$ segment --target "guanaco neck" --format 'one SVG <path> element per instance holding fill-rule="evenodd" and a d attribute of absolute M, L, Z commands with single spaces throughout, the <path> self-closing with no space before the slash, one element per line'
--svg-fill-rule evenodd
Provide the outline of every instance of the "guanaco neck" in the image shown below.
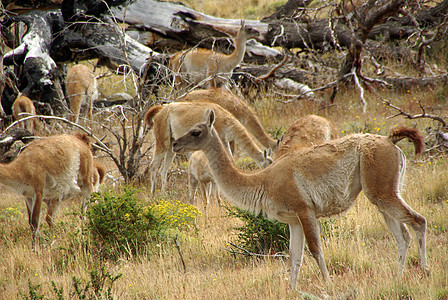
<path fill-rule="evenodd" d="M 6 164 L 0 163 L 0 183 L 10 187 L 15 188 L 17 187 L 17 182 L 22 181 L 21 178 L 23 177 L 23 173 L 20 168 L 16 168 L 15 165 L 15 161 L 12 162 L 8 164 Z"/>
<path fill-rule="evenodd" d="M 265 148 L 269 148 L 269 146 L 272 150 L 276 150 L 277 145 L 277 141 L 273 139 L 267 134 L 258 118 L 257 118 L 253 116 L 249 116 L 251 117 L 253 126 L 250 128 L 253 134 L 258 140 Z"/>
<path fill-rule="evenodd" d="M 237 65 L 243 60 L 246 49 L 246 46 L 247 36 L 243 31 L 239 31 L 237 36 L 234 42 L 235 44 L 235 48 L 233 53 L 228 56 L 228 63 L 236 66 Z"/>
<path fill-rule="evenodd" d="M 246 174 L 238 170 L 232 162 L 227 153 L 214 127 L 211 132 L 212 136 L 208 145 L 204 147 L 203 151 L 207 158 L 215 180 L 220 188 L 220 190 L 226 197 L 230 201 L 245 209 L 258 214 L 262 208 L 261 206 L 264 202 L 262 198 L 265 194 L 263 190 L 264 186 L 263 184 L 264 180 L 262 173 Z"/>
<path fill-rule="evenodd" d="M 263 166 L 265 158 L 264 159 L 263 151 L 261 150 L 250 136 L 246 129 L 238 122 L 235 121 L 231 127 L 232 132 L 233 130 L 233 135 L 236 142 L 242 149 L 246 153 L 253 158 L 256 163 L 261 167 Z"/>

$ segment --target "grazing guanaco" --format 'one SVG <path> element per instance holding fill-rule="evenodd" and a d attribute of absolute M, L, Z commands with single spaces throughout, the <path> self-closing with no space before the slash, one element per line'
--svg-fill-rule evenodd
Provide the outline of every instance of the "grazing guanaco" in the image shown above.
<path fill-rule="evenodd" d="M 207 108 L 212 108 L 215 112 L 217 116 L 215 126 L 220 136 L 226 144 L 228 153 L 231 153 L 229 143 L 230 141 L 234 141 L 242 150 L 254 159 L 257 164 L 262 168 L 272 162 L 271 157 L 266 157 L 266 153 L 259 148 L 241 123 L 230 113 L 218 105 L 213 103 L 199 103 L 179 102 L 177 103 L 172 103 L 162 106 L 158 105 L 151 108 L 145 113 L 145 120 L 150 130 L 153 126 L 153 134 L 155 141 L 155 146 L 153 158 L 150 166 L 151 178 L 151 192 L 155 193 L 155 188 L 157 172 L 164 160 L 161 170 L 162 191 L 165 191 L 168 168 L 170 167 L 175 155 L 172 150 L 172 141 L 182 135 L 193 125 L 202 119 L 202 117 Z"/>
<path fill-rule="evenodd" d="M 35 141 L 27 145 L 23 151 L 10 164 L 0 164 L 0 182 L 18 194 L 25 196 L 30 226 L 33 238 L 33 245 L 39 229 L 39 223 L 42 200 L 48 203 L 51 199 L 58 199 L 58 201 L 75 195 L 82 194 L 87 198 L 93 190 L 93 157 L 89 146 L 84 142 L 88 138 L 83 134 L 75 135 L 60 135 L 43 138 Z"/>
<path fill-rule="evenodd" d="M 411 208 L 399 195 L 405 171 L 406 159 L 404 153 L 393 144 L 404 138 L 408 138 L 413 141 L 416 153 L 420 153 L 424 147 L 423 139 L 416 129 L 398 128 L 392 131 L 389 137 L 370 134 L 354 134 L 300 151 L 287 154 L 265 169 L 253 174 L 245 174 L 236 168 L 229 157 L 214 127 L 215 113 L 208 109 L 204 115 L 204 121 L 195 125 L 184 135 L 173 142 L 173 151 L 177 153 L 202 150 L 208 159 L 213 175 L 223 196 L 231 202 L 255 214 L 262 212 L 268 217 L 288 224 L 290 231 L 290 251 L 291 267 L 290 286 L 292 290 L 296 288 L 299 270 L 302 263 L 305 238 L 309 249 L 315 259 L 326 282 L 331 281 L 324 259 L 320 239 L 318 218 L 341 213 L 353 206 L 359 193 L 363 190 L 369 201 L 378 207 L 395 239 L 398 247 L 398 274 L 402 275 L 407 252 L 411 237 L 406 225 L 415 231 L 420 259 L 420 266 L 424 271 L 429 272 L 426 255 L 426 219 Z"/>
<path fill-rule="evenodd" d="M 258 116 L 254 109 L 247 104 L 243 99 L 221 88 L 213 88 L 204 90 L 201 89 L 192 91 L 177 100 L 179 101 L 192 102 L 207 102 L 216 103 L 234 115 L 258 141 L 261 145 L 267 149 L 270 148 L 274 151 L 276 150 L 278 144 L 277 140 L 271 138 L 268 133 L 264 129 Z"/>
<path fill-rule="evenodd" d="M 205 210 L 207 216 L 207 208 L 211 198 L 211 193 L 218 204 L 220 201 L 218 188 L 216 183 L 214 179 L 206 157 L 202 151 L 194 151 L 189 158 L 188 173 L 189 197 L 190 203 L 196 204 L 196 200 L 195 196 L 196 192 L 198 186 L 205 202 Z"/>
<path fill-rule="evenodd" d="M 13 116 L 16 121 L 29 116 L 35 116 L 36 112 L 35 107 L 31 99 L 24 95 L 20 93 L 15 100 L 12 107 Z M 33 119 L 29 119 L 25 121 L 21 122 L 19 126 L 33 133 L 35 129 L 39 128 L 38 120 L 34 118 Z"/>
<path fill-rule="evenodd" d="M 92 120 L 93 102 L 98 99 L 97 81 L 92 71 L 86 66 L 81 64 L 77 64 L 70 69 L 67 75 L 65 85 L 66 83 L 67 96 L 70 102 L 70 107 L 71 113 L 69 120 L 73 122 L 78 123 L 80 115 L 81 107 L 87 107 L 87 115 L 88 119 Z"/>
<path fill-rule="evenodd" d="M 338 137 L 338 133 L 335 126 L 327 119 L 316 115 L 307 115 L 296 120 L 287 130 L 279 145 L 275 154 L 275 161 L 287 153 L 291 153 L 297 150 L 315 146 L 334 139 Z"/>
<path fill-rule="evenodd" d="M 197 48 L 175 53 L 170 59 L 169 67 L 175 74 L 175 83 L 180 85 L 181 87 L 186 86 L 187 81 L 196 85 L 200 83 L 204 80 L 209 79 L 208 83 L 208 87 L 216 87 L 219 83 L 226 84 L 231 76 L 233 69 L 239 65 L 243 59 L 246 49 L 246 41 L 259 35 L 256 31 L 246 26 L 243 20 L 241 26 L 234 40 L 235 48 L 233 52 L 229 55 L 218 53 L 212 50 L 201 48 Z"/>

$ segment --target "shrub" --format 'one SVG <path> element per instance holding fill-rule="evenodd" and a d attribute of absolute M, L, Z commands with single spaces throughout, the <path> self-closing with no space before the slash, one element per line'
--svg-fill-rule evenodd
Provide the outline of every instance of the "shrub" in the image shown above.
<path fill-rule="evenodd" d="M 111 191 L 106 191 L 100 194 L 93 195 L 92 202 L 87 213 L 88 221 L 88 229 L 91 235 L 94 248 L 105 257 L 114 257 L 121 253 L 135 254 L 135 252 L 158 235 L 161 229 L 161 225 L 154 215 L 149 205 L 139 198 L 137 194 L 138 190 L 131 188 L 124 188 L 123 194 L 117 194 Z"/>
<path fill-rule="evenodd" d="M 72 297 L 76 297 L 80 299 L 113 299 L 112 287 L 115 281 L 117 281 L 122 275 L 121 273 L 117 275 L 113 276 L 102 266 L 100 270 L 96 269 L 90 271 L 90 281 L 84 285 L 80 279 L 73 277 L 73 284 L 74 292 L 70 294 Z M 58 294 L 60 294 L 60 290 L 57 289 L 53 283 L 54 291 Z"/>
<path fill-rule="evenodd" d="M 244 226 L 233 228 L 238 231 L 237 235 L 240 246 L 253 253 L 270 254 L 287 251 L 289 247 L 289 228 L 287 224 L 269 220 L 260 214 L 258 216 L 243 210 L 236 207 L 226 207 L 228 216 L 236 217 L 240 219 L 245 223 Z"/>
<path fill-rule="evenodd" d="M 193 227 L 196 228 L 196 221 L 197 217 L 201 215 L 198 209 L 194 206 L 189 204 L 183 203 L 180 201 L 172 202 L 165 200 L 161 200 L 151 205 L 151 209 L 154 215 L 161 223 L 164 227 L 168 227 L 175 228 L 182 230 L 189 229 Z"/>
<path fill-rule="evenodd" d="M 90 232 L 94 249 L 105 258 L 115 258 L 120 254 L 136 254 L 153 241 L 159 241 L 167 236 L 167 228 L 173 228 L 176 230 L 185 230 L 195 227 L 195 222 L 200 213 L 195 206 L 183 203 L 179 201 L 173 202 L 162 200 L 150 203 L 141 199 L 137 194 L 139 191 L 132 188 L 124 188 L 122 194 L 106 190 L 103 194 L 95 194 L 91 200 L 93 202 L 87 213 L 88 221 L 88 229 Z"/>

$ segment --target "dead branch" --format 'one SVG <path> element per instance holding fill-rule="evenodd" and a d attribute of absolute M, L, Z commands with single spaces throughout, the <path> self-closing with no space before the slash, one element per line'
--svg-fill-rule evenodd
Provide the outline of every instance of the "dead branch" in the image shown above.
<path fill-rule="evenodd" d="M 61 121 L 71 125 L 85 132 L 95 140 L 95 142 L 99 144 L 94 146 L 108 154 L 108 155 L 113 156 L 113 152 L 97 137 L 89 130 L 82 126 L 78 124 L 61 117 L 52 116 L 40 115 L 32 115 L 34 116 L 29 116 L 21 119 L 14 122 L 5 129 L 2 133 L 3 134 L 11 129 L 21 122 L 23 122 L 27 120 L 35 118 L 50 119 Z"/>
<path fill-rule="evenodd" d="M 177 238 L 177 235 L 174 239 L 174 242 L 177 250 L 181 259 L 182 264 L 184 272 L 184 273 L 188 272 L 186 270 L 186 267 L 182 252 L 179 245 Z"/>
<path fill-rule="evenodd" d="M 273 67 L 267 74 L 260 76 L 255 79 L 255 83 L 257 83 L 260 81 L 265 80 L 274 75 L 276 71 L 277 70 L 283 66 L 286 62 L 288 59 L 288 57 L 285 52 L 284 55 L 284 56 L 281 62 Z"/>
<path fill-rule="evenodd" d="M 384 103 L 388 106 L 398 111 L 398 113 L 392 116 L 387 117 L 387 119 L 393 118 L 400 115 L 404 116 L 409 119 L 413 119 L 426 118 L 434 120 L 440 122 L 442 126 L 442 128 L 448 129 L 447 127 L 447 123 L 442 117 L 430 114 L 427 114 L 423 105 L 421 101 L 419 99 L 419 104 L 422 111 L 422 113 L 421 114 L 413 115 L 404 111 L 399 107 L 392 104 L 389 100 L 383 99 L 382 98 L 383 103 Z"/>
<path fill-rule="evenodd" d="M 274 255 L 264 254 L 254 253 L 247 250 L 231 242 L 227 242 L 227 244 L 231 246 L 231 249 L 223 248 L 222 249 L 229 252 L 233 254 L 238 254 L 250 257 L 263 257 L 288 258 L 289 256 L 290 255 L 280 253 L 272 254 Z"/>

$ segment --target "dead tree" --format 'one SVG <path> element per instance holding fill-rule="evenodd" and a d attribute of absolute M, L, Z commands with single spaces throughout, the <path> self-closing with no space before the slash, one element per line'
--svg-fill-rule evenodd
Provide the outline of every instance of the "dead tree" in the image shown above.
<path fill-rule="evenodd" d="M 5 0 L 3 6 L 16 8 L 17 15 L 5 15 L 1 20 L 3 36 L 14 35 L 13 24 L 24 23 L 27 29 L 20 43 L 15 45 L 9 43 L 10 39 L 5 38 L 9 47 L 15 50 L 5 54 L 3 62 L 5 66 L 19 65 L 24 70 L 17 73 L 21 91 L 29 91 L 31 98 L 52 101 L 57 98 L 56 111 L 63 110 L 65 104 L 58 81 L 57 65 L 65 62 L 96 58 L 107 59 L 109 66 L 122 69 L 131 68 L 139 74 L 147 58 L 151 55 L 152 61 L 147 79 L 154 87 L 169 80 L 170 74 L 166 70 L 168 53 L 194 46 L 212 48 L 227 53 L 233 51 L 229 36 L 235 35 L 241 20 L 215 18 L 198 12 L 178 3 L 149 0 L 126 1 L 122 0 L 64 0 L 59 9 L 56 0 L 33 0 L 34 8 L 50 8 L 54 10 L 31 10 L 27 1 Z M 362 59 L 366 49 L 374 49 L 391 41 L 408 38 L 412 35 L 440 24 L 448 9 L 448 0 L 444 0 L 429 9 L 403 11 L 404 0 L 384 1 L 370 0 L 350 14 L 331 14 L 323 20 L 316 16 L 317 8 L 307 8 L 309 1 L 291 0 L 275 14 L 260 21 L 246 20 L 246 24 L 260 33 L 259 38 L 250 42 L 245 61 L 242 71 L 254 78 L 267 73 L 283 58 L 282 53 L 271 47 L 299 48 L 310 54 L 312 67 L 303 70 L 297 67 L 306 62 L 299 57 L 277 69 L 273 77 L 279 80 L 285 79 L 297 82 L 297 74 L 310 74 L 297 83 L 305 84 L 313 88 L 327 86 L 336 79 L 349 79 L 345 75 L 350 74 L 359 87 L 364 88 L 371 80 L 362 76 Z M 333 67 L 322 61 L 319 54 L 335 50 L 346 53 L 344 62 Z M 126 30 L 125 39 L 120 38 L 120 29 L 114 22 L 122 23 Z M 338 7 L 335 2 L 330 2 L 335 12 Z M 389 78 L 382 77 L 379 82 L 389 82 Z M 317 64 L 321 68 L 312 70 Z M 400 82 L 408 79 L 401 77 Z M 380 43 L 377 37 L 383 37 Z M 39 51 L 29 51 L 34 48 Z"/>

